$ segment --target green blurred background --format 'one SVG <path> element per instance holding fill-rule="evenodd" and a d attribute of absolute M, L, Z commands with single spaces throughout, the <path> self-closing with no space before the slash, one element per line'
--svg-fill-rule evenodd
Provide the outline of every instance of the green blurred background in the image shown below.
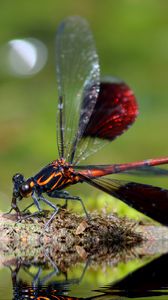
<path fill-rule="evenodd" d="M 57 91 L 55 73 L 55 52 L 54 45 L 56 28 L 62 19 L 70 15 L 80 15 L 86 18 L 89 22 L 94 35 L 100 60 L 102 75 L 112 75 L 124 79 L 133 89 L 137 97 L 140 113 L 136 123 L 123 135 L 88 160 L 88 163 L 103 163 L 125 162 L 168 155 L 167 131 L 168 123 L 168 23 L 168 2 L 163 0 L 120 0 L 116 1 L 110 0 L 103 1 L 89 0 L 82 1 L 76 0 L 46 0 L 27 1 L 23 0 L 1 0 L 0 23 L 0 112 L 0 209 L 4 211 L 8 210 L 10 206 L 12 187 L 11 176 L 17 172 L 23 172 L 26 177 L 32 176 L 45 165 L 57 157 L 55 124 Z M 6 69 L 6 43 L 14 39 L 31 38 L 36 38 L 45 44 L 48 50 L 48 60 L 44 68 L 33 76 L 21 77 L 10 75 Z M 85 185 L 78 185 L 73 187 L 72 193 L 83 197 L 89 211 L 97 206 L 110 208 L 111 198 Z M 157 185 L 168 186 L 165 178 L 133 178 L 136 180 Z M 1 285 L 4 289 L 4 295 L 9 288 L 9 282 L 6 278 L 10 279 L 10 272 L 2 270 Z M 118 206 L 125 213 L 129 212 L 124 206 Z M 78 204 L 73 205 L 73 210 L 77 209 Z M 133 269 L 138 265 L 134 262 Z M 98 280 L 102 285 L 104 281 Z M 115 205 L 120 201 L 115 201 Z"/>
<path fill-rule="evenodd" d="M 27 177 L 31 176 L 40 170 L 44 165 L 58 157 L 56 146 L 56 132 L 55 127 L 57 88 L 55 74 L 55 52 L 54 45 L 56 28 L 62 19 L 70 15 L 81 15 L 89 21 L 96 43 L 100 61 L 102 75 L 112 75 L 124 79 L 133 89 L 137 97 L 140 113 L 135 124 L 124 134 L 88 160 L 87 163 L 103 163 L 125 162 L 168 155 L 167 129 L 168 125 L 168 83 L 168 2 L 158 0 L 139 1 L 133 0 L 105 1 L 87 0 L 83 1 L 75 0 L 63 1 L 53 0 L 44 1 L 1 0 L 0 25 L 1 29 L 0 40 L 1 45 L 0 54 L 0 99 L 1 103 L 0 110 L 0 209 L 6 211 L 10 206 L 12 187 L 11 177 L 17 172 L 22 172 Z M 38 38 L 48 48 L 48 59 L 44 68 L 32 76 L 15 76 L 6 72 L 4 63 L 6 59 L 5 44 L 14 39 L 27 38 Z M 86 185 L 79 185 L 73 188 L 73 194 L 81 195 L 86 200 L 86 207 L 90 209 L 94 208 L 98 198 L 100 198 L 101 206 L 110 202 L 101 192 L 97 192 L 92 188 L 86 189 Z M 154 178 L 137 179 L 141 181 L 166 186 L 166 179 Z"/>

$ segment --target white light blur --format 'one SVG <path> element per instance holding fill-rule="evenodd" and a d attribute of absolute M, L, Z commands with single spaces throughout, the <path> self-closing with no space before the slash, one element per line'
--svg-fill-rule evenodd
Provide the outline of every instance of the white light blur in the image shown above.
<path fill-rule="evenodd" d="M 48 54 L 48 52 L 46 46 L 40 41 L 34 38 L 29 38 L 25 39 L 18 39 L 12 40 L 8 42 L 8 57 L 9 67 L 11 72 L 18 76 L 30 76 L 35 74 L 39 72 L 45 65 L 47 60 Z"/>

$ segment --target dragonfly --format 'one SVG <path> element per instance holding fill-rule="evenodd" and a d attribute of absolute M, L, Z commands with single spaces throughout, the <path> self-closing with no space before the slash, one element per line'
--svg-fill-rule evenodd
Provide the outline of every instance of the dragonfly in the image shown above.
<path fill-rule="evenodd" d="M 56 36 L 56 68 L 58 91 L 56 122 L 56 139 L 58 150 L 59 158 L 53 161 L 43 168 L 35 175 L 27 179 L 20 173 L 13 175 L 13 193 L 10 211 L 15 210 L 19 219 L 23 216 L 23 212 L 20 211 L 18 203 L 23 199 L 32 196 L 33 202 L 37 208 L 38 212 L 42 211 L 40 204 L 42 202 L 48 205 L 54 211 L 46 225 L 47 227 L 58 212 L 59 207 L 53 203 L 50 198 L 70 200 L 80 202 L 88 219 L 89 215 L 82 200 L 79 196 L 73 196 L 65 189 L 69 186 L 79 183 L 86 183 L 124 202 L 128 205 L 159 222 L 168 226 L 168 190 L 154 186 L 131 181 L 122 180 L 110 178 L 106 175 L 129 172 L 139 172 L 143 174 L 144 170 L 155 173 L 159 172 L 155 166 L 168 164 L 168 157 L 164 157 L 120 164 L 98 165 L 78 165 L 81 161 L 98 150 L 103 146 L 112 141 L 126 131 L 135 120 L 138 114 L 138 105 L 134 94 L 130 87 L 124 82 L 111 77 L 100 79 L 100 73 L 99 60 L 94 40 L 88 22 L 84 19 L 78 16 L 69 16 L 59 25 Z"/>

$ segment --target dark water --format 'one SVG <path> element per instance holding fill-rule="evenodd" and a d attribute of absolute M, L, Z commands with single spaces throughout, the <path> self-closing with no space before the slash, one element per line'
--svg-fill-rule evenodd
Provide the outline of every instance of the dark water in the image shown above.
<path fill-rule="evenodd" d="M 122 299 L 168 299 L 168 254 L 159 254 L 153 253 L 144 254 L 144 244 L 143 248 L 126 250 L 121 253 L 115 252 L 112 257 L 108 249 L 103 251 L 104 256 L 100 255 L 95 261 L 95 257 L 81 258 L 77 261 L 70 261 L 63 253 L 58 266 L 55 261 L 51 259 L 49 253 L 46 253 L 45 257 L 34 257 L 24 260 L 18 257 L 10 259 L 7 261 L 0 274 L 0 300 L 11 299 L 15 299 L 19 300 L 26 299 L 35 299 L 39 300 L 56 299 Z M 71 258 L 71 253 L 68 257 Z"/>

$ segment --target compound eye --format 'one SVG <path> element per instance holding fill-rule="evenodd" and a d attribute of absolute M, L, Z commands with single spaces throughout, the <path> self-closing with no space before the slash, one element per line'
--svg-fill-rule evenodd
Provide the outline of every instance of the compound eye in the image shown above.
<path fill-rule="evenodd" d="M 24 182 L 24 176 L 22 174 L 18 173 L 16 174 L 12 177 L 12 181 L 15 183 Z"/>
<path fill-rule="evenodd" d="M 32 191 L 32 187 L 27 183 L 23 183 L 20 188 L 20 193 L 23 197 L 27 197 L 31 195 Z"/>

